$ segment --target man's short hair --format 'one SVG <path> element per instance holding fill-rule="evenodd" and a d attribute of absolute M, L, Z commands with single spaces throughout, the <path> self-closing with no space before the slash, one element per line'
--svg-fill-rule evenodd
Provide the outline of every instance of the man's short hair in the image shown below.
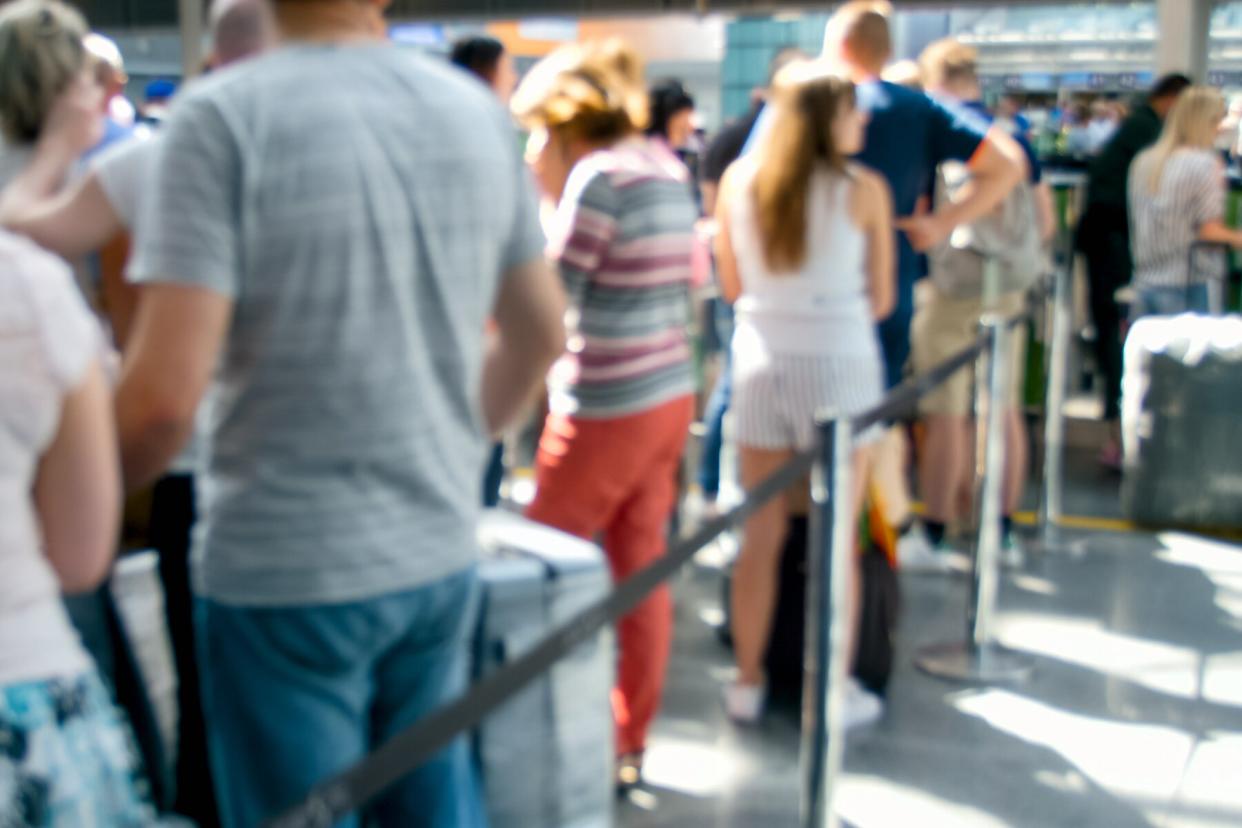
<path fill-rule="evenodd" d="M 892 54 L 892 39 L 889 21 L 893 13 L 892 4 L 884 0 L 854 0 L 838 10 L 829 21 L 825 35 L 825 54 L 832 58 L 841 46 L 847 45 L 855 58 L 877 65 L 885 63 Z"/>
<path fill-rule="evenodd" d="M 1178 96 L 1193 84 L 1191 79 L 1182 73 L 1170 73 L 1160 78 L 1152 88 L 1148 96 L 1149 101 Z"/>
<path fill-rule="evenodd" d="M 774 84 L 777 77 L 784 68 L 797 61 L 807 59 L 808 55 L 802 49 L 792 46 L 788 46 L 779 50 L 770 62 L 767 80 L 767 87 L 771 88 Z"/>
<path fill-rule="evenodd" d="M 450 62 L 462 69 L 472 73 L 490 83 L 497 70 L 498 64 L 505 52 L 505 48 L 502 42 L 494 38 L 486 36 L 470 36 L 458 41 L 453 45 L 450 55 Z"/>
<path fill-rule="evenodd" d="M 930 90 L 965 82 L 974 83 L 978 81 L 978 53 L 976 49 L 953 38 L 946 38 L 930 44 L 922 53 L 919 62 L 924 83 Z"/>
<path fill-rule="evenodd" d="M 216 0 L 211 7 L 210 23 L 213 57 L 218 64 L 224 65 L 258 54 L 264 50 L 272 38 L 275 24 L 266 0 Z"/>

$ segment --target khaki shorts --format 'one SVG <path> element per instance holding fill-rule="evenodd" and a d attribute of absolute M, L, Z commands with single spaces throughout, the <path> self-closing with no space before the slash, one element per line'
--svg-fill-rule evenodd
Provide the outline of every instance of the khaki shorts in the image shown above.
<path fill-rule="evenodd" d="M 916 308 L 912 326 L 912 358 L 916 375 L 925 374 L 971 345 L 978 335 L 980 318 L 988 311 L 1007 317 L 1018 315 L 1025 307 L 1025 294 L 1019 291 L 999 296 L 987 309 L 981 299 L 958 299 L 945 296 L 927 279 L 916 285 Z M 972 414 L 975 371 L 965 367 L 920 401 L 920 413 L 966 416 Z M 1013 407 L 1019 407 L 1023 396 L 1027 341 L 1025 326 L 1018 326 L 1010 340 L 1010 383 L 1008 399 Z"/>

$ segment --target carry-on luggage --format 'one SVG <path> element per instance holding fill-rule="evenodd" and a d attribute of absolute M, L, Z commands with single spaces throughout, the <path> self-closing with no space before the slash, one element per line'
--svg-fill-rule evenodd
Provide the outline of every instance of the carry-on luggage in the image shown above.
<path fill-rule="evenodd" d="M 1131 329 L 1126 342 L 1123 387 L 1123 433 L 1125 453 L 1122 504 L 1127 518 L 1144 525 L 1231 529 L 1242 528 L 1242 452 L 1236 447 L 1238 414 L 1242 409 L 1242 318 L 1186 316 L 1141 318 Z"/>
<path fill-rule="evenodd" d="M 765 660 L 769 697 L 776 702 L 798 702 L 802 693 L 806 618 L 807 556 L 810 520 L 805 516 L 791 516 L 781 558 L 777 600 Z M 873 536 L 883 529 L 878 509 L 871 508 L 862 535 L 865 539 L 862 568 L 862 606 L 858 647 L 851 673 L 865 688 L 881 696 L 886 694 L 895 659 L 894 639 L 898 620 L 900 600 L 898 578 L 882 543 Z M 723 580 L 723 599 L 726 610 L 726 625 L 731 622 L 728 609 L 733 574 L 730 569 Z M 875 533 L 870 530 L 873 521 L 877 524 Z"/>
<path fill-rule="evenodd" d="M 610 698 L 615 672 L 613 633 L 605 629 L 482 722 L 474 738 L 492 828 L 606 828 L 611 825 L 614 800 L 614 728 Z M 483 554 L 480 570 L 483 594 L 480 623 L 476 640 L 475 681 L 489 675 L 530 650 L 553 628 L 610 591 L 611 579 L 601 549 L 590 543 L 504 512 L 491 510 L 484 515 L 477 534 Z"/>

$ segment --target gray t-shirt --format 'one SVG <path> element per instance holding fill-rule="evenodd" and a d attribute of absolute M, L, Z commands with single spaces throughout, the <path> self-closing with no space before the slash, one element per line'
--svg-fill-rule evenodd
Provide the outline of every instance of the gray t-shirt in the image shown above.
<path fill-rule="evenodd" d="M 234 312 L 213 394 L 208 470 L 195 557 L 196 586 L 202 595 L 225 603 L 256 606 L 309 605 L 361 600 L 437 581 L 473 564 L 485 440 L 479 399 L 484 329 L 503 273 L 544 254 L 536 200 L 506 113 L 481 86 L 430 58 L 380 44 L 359 46 L 293 46 L 205 79 L 182 95 L 164 129 L 155 186 L 144 208 L 131 275 L 137 281 L 193 284 L 233 299 Z"/>

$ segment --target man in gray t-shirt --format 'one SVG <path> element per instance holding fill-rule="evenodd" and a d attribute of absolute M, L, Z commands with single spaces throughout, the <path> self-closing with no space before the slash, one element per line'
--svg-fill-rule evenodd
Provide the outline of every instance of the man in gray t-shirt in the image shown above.
<path fill-rule="evenodd" d="M 487 434 L 507 424 L 527 399 L 563 343 L 563 296 L 544 259 L 536 202 L 507 116 L 484 89 L 439 63 L 383 43 L 379 5 L 340 0 L 312 5 L 285 0 L 274 5 L 288 45 L 269 56 L 209 78 L 183 94 L 164 129 L 160 161 L 139 229 L 130 275 L 146 286 L 117 400 L 126 482 L 140 484 L 162 470 L 187 432 L 203 388 L 214 375 L 209 453 L 195 560 L 206 709 L 225 825 L 255 825 L 463 688 L 467 621 L 473 604 L 477 491 Z M 384 803 L 393 825 L 473 825 L 478 811 L 460 746 L 395 788 Z M 484 339 L 489 317 L 497 333 Z"/>

